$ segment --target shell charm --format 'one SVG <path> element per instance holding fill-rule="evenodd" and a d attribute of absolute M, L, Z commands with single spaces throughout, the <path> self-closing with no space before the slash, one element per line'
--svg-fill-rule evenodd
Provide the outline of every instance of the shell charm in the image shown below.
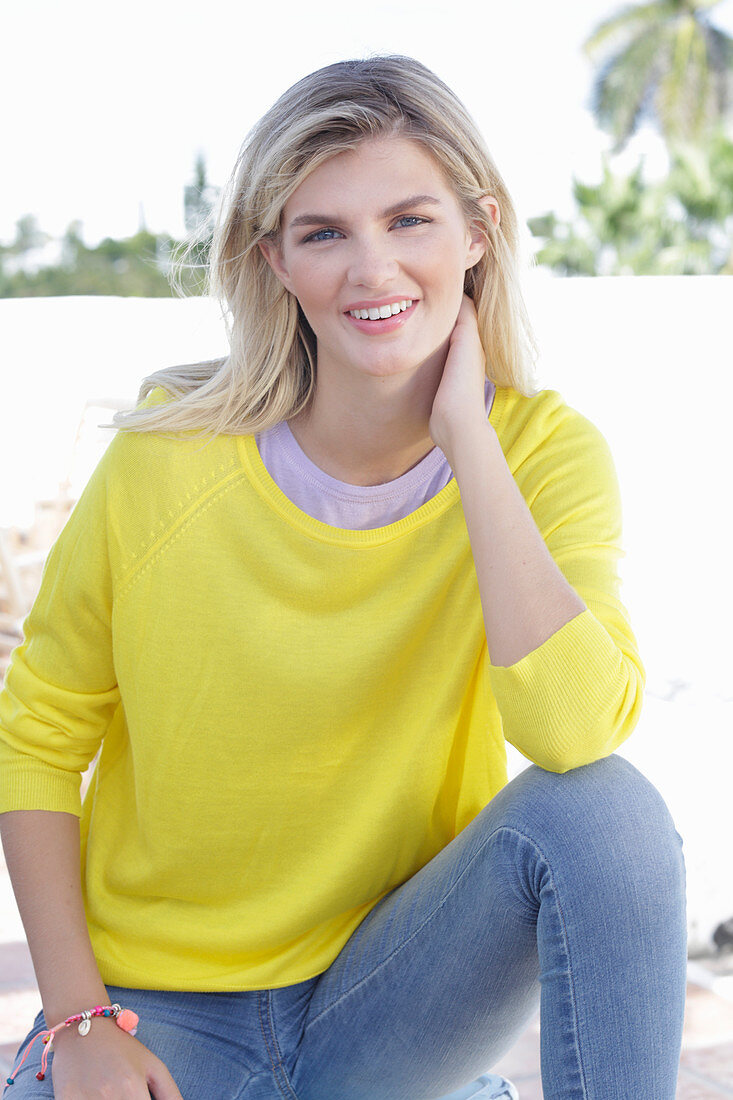
<path fill-rule="evenodd" d="M 78 1028 L 78 1032 L 81 1036 L 85 1036 L 89 1033 L 91 1026 L 91 1021 L 88 1017 L 80 1021 Z"/>

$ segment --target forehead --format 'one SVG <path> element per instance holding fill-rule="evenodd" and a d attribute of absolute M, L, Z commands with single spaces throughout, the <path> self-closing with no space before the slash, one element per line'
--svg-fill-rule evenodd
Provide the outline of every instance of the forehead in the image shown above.
<path fill-rule="evenodd" d="M 382 209 L 394 202 L 415 194 L 429 194 L 447 204 L 458 206 L 451 188 L 436 161 L 417 143 L 405 138 L 391 136 L 362 142 L 355 148 L 335 155 L 311 172 L 292 194 L 284 209 L 284 221 L 307 211 L 347 209 L 356 204 L 363 210 L 365 202 L 369 208 Z"/>

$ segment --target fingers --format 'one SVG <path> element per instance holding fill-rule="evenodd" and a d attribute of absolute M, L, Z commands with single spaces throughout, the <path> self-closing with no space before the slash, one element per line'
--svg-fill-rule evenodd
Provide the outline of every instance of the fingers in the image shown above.
<path fill-rule="evenodd" d="M 159 1065 L 150 1069 L 148 1073 L 147 1079 L 149 1087 L 153 1100 L 184 1100 L 170 1073 L 162 1062 Z"/>
<path fill-rule="evenodd" d="M 69 1042 L 55 1051 L 52 1066 L 54 1094 L 58 1100 L 150 1100 L 151 1093 L 155 1100 L 184 1100 L 165 1064 L 138 1040 L 116 1029 L 105 1031 L 99 1029 L 94 1041 Z"/>

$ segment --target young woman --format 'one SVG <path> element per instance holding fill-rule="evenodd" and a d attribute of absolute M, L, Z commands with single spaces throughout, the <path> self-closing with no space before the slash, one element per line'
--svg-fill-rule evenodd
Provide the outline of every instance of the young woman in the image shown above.
<path fill-rule="evenodd" d="M 511 1047 L 541 1002 L 543 1088 L 546 1100 L 674 1098 L 685 989 L 684 873 L 679 839 L 658 792 L 614 751 L 637 724 L 644 675 L 619 589 L 620 509 L 612 459 L 598 430 L 554 393 L 532 388 L 529 331 L 517 283 L 517 223 L 511 200 L 475 126 L 454 94 L 416 60 L 388 57 L 330 65 L 289 89 L 249 135 L 234 174 L 215 241 L 211 274 L 228 307 L 232 353 L 223 361 L 159 372 L 143 385 L 141 406 L 127 415 L 53 551 L 1 698 L 3 841 L 45 1008 L 18 1054 L 12 1099 L 213 1100 L 426 1100 L 447 1096 L 515 1097 L 514 1086 L 485 1072 Z M 534 763 L 507 785 L 505 738 Z M 82 808 L 78 778 L 102 746 Z"/>

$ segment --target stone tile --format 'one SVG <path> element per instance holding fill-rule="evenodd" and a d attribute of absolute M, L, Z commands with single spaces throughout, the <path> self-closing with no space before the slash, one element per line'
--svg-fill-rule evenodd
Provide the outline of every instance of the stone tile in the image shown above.
<path fill-rule="evenodd" d="M 10 943 L 0 943 L 0 990 L 10 989 L 35 988 L 36 982 L 29 950 L 26 942 L 14 942 Z"/>
<path fill-rule="evenodd" d="M 729 1043 L 691 1050 L 683 1051 L 681 1062 L 683 1068 L 701 1076 L 728 1090 L 733 1097 L 733 1041 Z"/>
<path fill-rule="evenodd" d="M 733 1004 L 710 991 L 693 984 L 688 984 L 682 1048 L 686 1051 L 720 1044 L 733 1043 Z"/>
<path fill-rule="evenodd" d="M 721 1100 L 722 1097 L 733 1096 L 727 1089 L 721 1089 L 712 1084 L 705 1083 L 687 1074 L 684 1069 L 681 1068 L 676 1095 L 676 1100 Z"/>

